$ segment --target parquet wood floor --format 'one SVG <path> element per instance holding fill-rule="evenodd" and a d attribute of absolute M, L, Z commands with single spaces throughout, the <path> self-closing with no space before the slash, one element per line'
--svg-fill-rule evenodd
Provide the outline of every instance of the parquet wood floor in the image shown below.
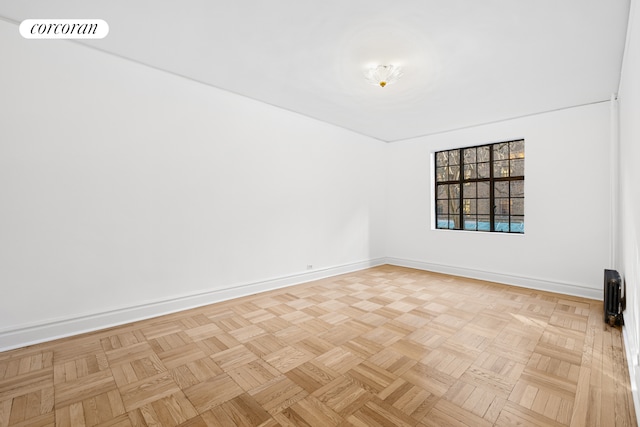
<path fill-rule="evenodd" d="M 400 426 L 636 426 L 621 332 L 603 323 L 601 302 L 397 267 L 383 266 L 88 334 L 0 354 L 0 427 L 11 426 Z"/>

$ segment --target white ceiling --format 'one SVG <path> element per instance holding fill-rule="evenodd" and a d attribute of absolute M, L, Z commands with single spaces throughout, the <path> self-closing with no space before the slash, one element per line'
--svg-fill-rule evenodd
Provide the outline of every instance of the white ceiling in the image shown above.
<path fill-rule="evenodd" d="M 395 141 L 485 123 L 608 100 L 618 89 L 630 0 L 422 0 L 229 0 L 120 0 L 98 1 L 76 0 L 3 0 L 0 4 L 0 16 L 16 23 L 29 18 L 84 18 L 103 19 L 109 23 L 110 34 L 103 40 L 86 40 L 82 42 L 105 51 L 314 118 L 385 141 Z M 383 88 L 369 85 L 362 76 L 368 65 L 389 64 L 404 66 L 404 75 L 398 83 Z"/>

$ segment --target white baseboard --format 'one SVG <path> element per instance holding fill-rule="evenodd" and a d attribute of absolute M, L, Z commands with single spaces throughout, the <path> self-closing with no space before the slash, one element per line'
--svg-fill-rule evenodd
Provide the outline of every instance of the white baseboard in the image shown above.
<path fill-rule="evenodd" d="M 526 277 L 467 268 L 425 262 L 391 257 L 386 257 L 387 264 L 441 273 L 511 285 L 532 289 L 583 297 L 598 300 L 603 300 L 603 293 L 601 289 L 595 289 L 573 284 L 537 278 Z"/>
<path fill-rule="evenodd" d="M 380 265 L 385 264 L 385 258 L 379 258 L 300 273 L 262 281 L 242 284 L 222 289 L 130 306 L 108 311 L 61 319 L 36 324 L 24 325 L 0 331 L 0 352 L 71 336 L 100 330 L 133 322 L 190 309 L 245 296 L 352 272 Z"/>
<path fill-rule="evenodd" d="M 356 271 L 384 264 L 388 264 L 490 281 L 541 290 L 602 300 L 602 291 L 571 284 L 458 267 L 397 258 L 388 257 L 374 259 L 295 274 L 257 282 L 241 284 L 227 288 L 124 307 L 108 311 L 14 327 L 0 331 L 0 352 L 125 324 L 203 306 L 236 298 Z"/>
<path fill-rule="evenodd" d="M 640 412 L 640 398 L 638 391 L 637 375 L 640 368 L 636 363 L 637 362 L 634 354 L 637 354 L 637 351 L 633 351 L 630 347 L 631 340 L 628 336 L 628 330 L 623 324 L 622 330 L 625 353 L 629 372 L 631 389 L 636 417 Z"/>

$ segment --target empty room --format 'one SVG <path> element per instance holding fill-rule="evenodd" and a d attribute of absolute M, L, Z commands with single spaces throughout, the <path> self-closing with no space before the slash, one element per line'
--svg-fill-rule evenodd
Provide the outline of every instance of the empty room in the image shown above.
<path fill-rule="evenodd" d="M 636 426 L 640 404 L 640 167 L 640 7 L 637 0 L 401 1 L 153 1 L 4 0 L 0 12 L 0 426 Z"/>

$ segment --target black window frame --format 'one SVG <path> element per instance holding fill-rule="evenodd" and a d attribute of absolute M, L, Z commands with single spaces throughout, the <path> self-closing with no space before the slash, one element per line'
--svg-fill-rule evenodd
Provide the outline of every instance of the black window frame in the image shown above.
<path fill-rule="evenodd" d="M 434 199 L 435 225 L 436 229 L 524 234 L 524 183 L 525 139 L 518 139 L 438 151 L 434 153 Z"/>

